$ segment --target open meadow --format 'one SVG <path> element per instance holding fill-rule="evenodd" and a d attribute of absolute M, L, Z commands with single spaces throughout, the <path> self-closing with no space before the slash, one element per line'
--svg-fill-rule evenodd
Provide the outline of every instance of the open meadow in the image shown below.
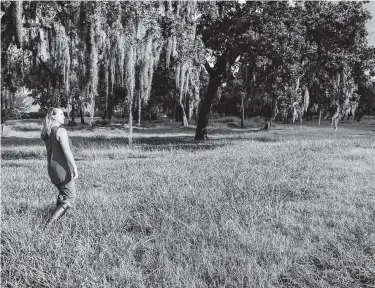
<path fill-rule="evenodd" d="M 86 125 L 66 127 L 74 146 L 73 152 L 78 168 L 77 190 L 78 196 L 76 207 L 68 212 L 55 226 L 48 228 L 43 227 L 56 202 L 57 190 L 50 182 L 47 172 L 46 150 L 39 136 L 41 120 L 26 120 L 8 121 L 1 141 L 1 287 L 349 287 L 375 287 L 375 118 L 365 118 L 360 122 L 345 121 L 335 133 L 327 120 L 318 126 L 317 121 L 284 125 L 277 123 L 267 132 L 258 131 L 259 123 L 253 120 L 247 122 L 247 130 L 238 129 L 239 120 L 235 118 L 211 120 L 208 132 L 209 141 L 194 142 L 195 126 L 181 128 L 180 124 L 167 119 L 151 123 L 146 122 L 139 128 L 134 128 L 133 146 L 128 145 L 128 131 L 117 121 L 110 125 L 90 128 Z"/>

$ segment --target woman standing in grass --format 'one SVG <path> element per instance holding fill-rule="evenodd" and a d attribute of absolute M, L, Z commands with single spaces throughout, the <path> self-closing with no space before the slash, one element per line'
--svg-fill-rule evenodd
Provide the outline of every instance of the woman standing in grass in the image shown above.
<path fill-rule="evenodd" d="M 78 175 L 77 167 L 71 150 L 71 141 L 68 136 L 66 129 L 60 127 L 64 122 L 65 117 L 63 111 L 59 108 L 50 108 L 43 122 L 41 137 L 45 143 L 47 150 L 48 172 L 50 179 L 59 191 L 56 207 L 52 216 L 47 223 L 48 226 L 53 223 L 67 211 L 71 207 L 74 205 L 76 197 L 75 179 L 77 179 Z"/>

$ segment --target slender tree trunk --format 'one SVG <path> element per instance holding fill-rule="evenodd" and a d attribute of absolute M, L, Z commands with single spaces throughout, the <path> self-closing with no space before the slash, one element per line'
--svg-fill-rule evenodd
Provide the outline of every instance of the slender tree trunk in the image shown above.
<path fill-rule="evenodd" d="M 4 110 L 4 93 L 1 93 L 1 110 Z"/>
<path fill-rule="evenodd" d="M 244 129 L 245 127 L 244 122 L 245 114 L 244 107 L 245 109 L 244 104 L 244 96 L 242 93 L 241 100 L 241 129 Z"/>
<path fill-rule="evenodd" d="M 198 116 L 200 104 L 200 100 L 194 109 L 194 114 L 195 122 L 196 126 L 198 122 Z"/>
<path fill-rule="evenodd" d="M 1 106 L 5 108 L 5 110 L 8 110 L 8 100 L 9 96 L 8 98 L 9 93 L 7 89 L 5 89 L 4 96 L 5 96 L 4 99 L 4 106 Z"/>
<path fill-rule="evenodd" d="M 182 115 L 182 126 L 186 127 L 187 126 L 189 125 L 187 118 L 187 117 L 184 107 L 183 103 L 180 101 L 178 102 L 181 109 Z"/>
<path fill-rule="evenodd" d="M 67 112 L 67 117 L 70 118 L 71 116 L 71 104 L 69 104 L 69 96 L 67 96 L 67 104 L 68 102 L 67 107 L 68 111 Z"/>
<path fill-rule="evenodd" d="M 104 114 L 103 119 L 109 118 L 107 114 L 108 114 L 108 99 L 109 91 L 108 70 L 108 63 L 106 66 L 105 77 L 106 87 L 105 104 L 105 110 Z"/>
<path fill-rule="evenodd" d="M 14 109 L 15 105 L 15 92 L 13 92 L 12 95 L 12 109 Z"/>
<path fill-rule="evenodd" d="M 75 125 L 74 109 L 74 103 L 72 100 L 71 107 L 71 124 L 72 126 Z M 73 101 L 73 97 L 72 95 L 72 99 Z"/>
<path fill-rule="evenodd" d="M 141 110 L 142 106 L 141 91 L 139 91 L 138 100 L 138 127 L 142 126 L 141 125 L 141 115 L 142 111 Z"/>
<path fill-rule="evenodd" d="M 6 102 L 5 105 L 7 110 L 10 110 L 11 108 L 11 93 L 8 89 L 7 92 Z"/>
<path fill-rule="evenodd" d="M 108 120 L 111 121 L 112 116 L 113 106 L 112 102 L 113 100 L 113 96 L 112 91 L 109 95 L 109 97 L 107 115 Z"/>
<path fill-rule="evenodd" d="M 332 118 L 331 127 L 332 125 L 335 130 L 338 128 L 338 124 L 340 119 L 340 108 L 337 103 L 337 108 L 336 112 Z"/>
<path fill-rule="evenodd" d="M 175 101 L 174 110 L 174 117 L 176 122 L 178 122 L 180 118 L 180 113 L 179 109 L 180 107 L 178 103 L 176 102 Z"/>
<path fill-rule="evenodd" d="M 322 113 L 320 107 L 319 109 L 319 123 L 318 121 L 319 125 L 318 123 L 319 127 L 321 125 L 321 121 Z"/>
<path fill-rule="evenodd" d="M 273 93 L 272 95 L 273 95 L 271 103 L 272 107 L 271 108 L 270 126 L 271 128 L 273 119 L 275 117 L 276 113 L 276 97 Z"/>
<path fill-rule="evenodd" d="M 357 114 L 357 122 L 360 122 L 361 118 L 360 108 L 359 107 L 356 116 Z"/>
<path fill-rule="evenodd" d="M 355 119 L 355 111 L 357 110 L 353 109 L 355 110 L 352 109 L 352 123 L 354 123 Z"/>
<path fill-rule="evenodd" d="M 210 77 L 208 85 L 206 94 L 202 101 L 201 102 L 201 106 L 199 110 L 198 122 L 197 125 L 195 137 L 196 140 L 202 140 L 207 139 L 207 132 L 208 120 L 212 102 L 216 95 L 218 89 L 221 84 L 221 81 L 217 74 L 214 76 Z"/>
<path fill-rule="evenodd" d="M 265 126 L 260 130 L 267 131 L 269 130 L 267 129 L 269 129 L 271 125 L 270 121 L 266 121 Z"/>
<path fill-rule="evenodd" d="M 244 119 L 248 119 L 248 109 L 249 95 L 247 92 L 244 97 Z"/>
<path fill-rule="evenodd" d="M 84 115 L 82 107 L 82 103 L 80 103 L 79 107 L 80 105 L 80 112 L 81 124 L 85 124 L 84 117 Z"/>
<path fill-rule="evenodd" d="M 4 93 L 1 93 L 1 132 L 4 132 L 5 116 L 5 112 L 6 114 L 4 107 Z"/>
<path fill-rule="evenodd" d="M 129 134 L 128 138 L 129 142 L 129 145 L 132 145 L 133 131 L 133 120 L 132 107 L 132 103 L 133 105 L 132 101 L 129 101 L 129 108 L 128 106 L 129 112 L 128 120 L 129 130 Z"/>
<path fill-rule="evenodd" d="M 74 112 L 74 93 L 71 89 L 70 91 L 71 95 L 70 104 L 71 111 L 70 112 L 70 119 L 71 117 L 70 125 L 74 126 L 76 125 L 75 121 Z"/>
<path fill-rule="evenodd" d="M 91 94 L 89 99 L 90 103 L 88 107 L 89 107 L 89 111 L 90 115 L 89 124 L 90 128 L 92 126 L 95 110 L 95 100 L 94 95 Z"/>
<path fill-rule="evenodd" d="M 68 107 L 70 107 L 70 115 L 67 116 L 71 118 L 71 120 L 69 124 L 73 126 L 75 126 L 76 125 L 74 117 L 74 89 L 73 91 L 71 86 L 69 89 L 70 97 L 70 106 L 68 103 Z M 70 28 L 68 32 L 67 30 L 70 39 L 69 43 L 69 47 L 70 63 L 72 63 L 73 55 L 72 47 L 73 45 L 73 34 Z M 67 75 L 66 77 L 69 83 L 70 81 L 71 83 L 70 78 L 71 80 L 71 75 Z M 68 26 L 72 25 L 71 24 L 71 22 L 69 19 L 68 21 Z M 66 102 L 69 102 L 69 98 L 68 101 Z"/>
<path fill-rule="evenodd" d="M 189 101 L 188 108 L 189 108 L 188 113 L 188 121 L 190 122 L 193 116 L 194 108 L 194 101 Z"/>

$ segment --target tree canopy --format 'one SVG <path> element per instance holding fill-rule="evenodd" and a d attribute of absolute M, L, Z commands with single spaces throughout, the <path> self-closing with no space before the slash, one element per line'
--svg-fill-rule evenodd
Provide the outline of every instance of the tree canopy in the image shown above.
<path fill-rule="evenodd" d="M 116 103 L 127 111 L 129 127 L 132 131 L 133 114 L 140 120 L 143 107 L 173 110 L 181 115 L 182 124 L 187 126 L 194 113 L 198 118 L 195 138 L 202 141 L 207 135 L 207 128 L 210 114 L 216 108 L 212 104 L 219 90 L 228 94 L 236 91 L 234 96 L 224 95 L 225 101 L 240 101 L 241 115 L 261 115 L 268 122 L 279 117 L 286 119 L 293 113 L 295 119 L 314 113 L 330 115 L 336 128 L 338 119 L 348 115 L 374 113 L 374 86 L 370 76 L 375 70 L 375 49 L 367 44 L 366 22 L 372 17 L 363 2 L 299 1 L 251 1 L 243 3 L 232 1 L 154 1 L 113 2 L 69 1 L 60 2 L 24 1 L 2 1 L 2 79 L 1 96 L 3 110 L 12 109 L 12 95 L 24 87 L 32 91 L 34 102 L 40 104 L 42 109 L 52 106 L 67 107 L 73 118 L 76 110 L 89 115 L 92 122 L 95 112 L 110 120 Z M 226 85 L 232 87 L 231 91 L 222 88 Z"/>

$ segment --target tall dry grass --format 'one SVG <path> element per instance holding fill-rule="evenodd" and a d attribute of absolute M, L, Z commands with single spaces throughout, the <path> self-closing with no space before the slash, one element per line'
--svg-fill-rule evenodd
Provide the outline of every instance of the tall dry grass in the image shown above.
<path fill-rule="evenodd" d="M 228 128 L 226 120 L 212 125 L 210 140 L 202 143 L 193 141 L 194 129 L 182 129 L 175 124 L 166 123 L 147 129 L 134 130 L 135 146 L 127 146 L 126 130 L 110 127 L 70 131 L 80 175 L 77 181 L 78 195 L 77 206 L 51 229 L 45 229 L 44 224 L 55 204 L 56 190 L 47 177 L 44 148 L 35 131 L 31 131 L 23 138 L 11 131 L 2 140 L 2 200 L 1 267 L 2 287 L 374 287 L 375 281 L 375 168 L 375 147 L 374 122 L 369 121 L 361 126 L 345 123 L 336 134 L 330 127 L 278 125 L 269 132 L 238 131 Z"/>

